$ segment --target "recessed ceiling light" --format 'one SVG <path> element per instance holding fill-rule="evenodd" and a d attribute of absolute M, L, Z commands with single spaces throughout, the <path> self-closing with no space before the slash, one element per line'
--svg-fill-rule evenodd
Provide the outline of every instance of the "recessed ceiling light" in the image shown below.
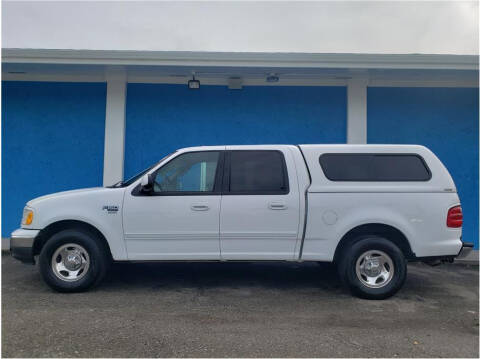
<path fill-rule="evenodd" d="M 277 82 L 279 81 L 279 77 L 276 74 L 272 73 L 273 74 L 269 74 L 266 78 L 266 81 L 269 82 Z"/>
<path fill-rule="evenodd" d="M 243 78 L 237 76 L 235 77 L 230 77 L 228 80 L 228 87 L 229 89 L 238 90 L 242 89 Z"/>

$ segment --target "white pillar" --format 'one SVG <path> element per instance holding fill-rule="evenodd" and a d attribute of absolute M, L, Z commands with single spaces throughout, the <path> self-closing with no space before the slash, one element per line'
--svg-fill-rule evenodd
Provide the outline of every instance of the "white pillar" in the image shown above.
<path fill-rule="evenodd" d="M 361 78 L 354 78 L 348 81 L 347 88 L 347 144 L 367 144 L 367 86 L 368 80 L 365 78 L 359 77 Z"/>
<path fill-rule="evenodd" d="M 106 101 L 104 159 L 103 186 L 111 185 L 123 179 L 124 169 L 125 122 L 126 92 L 126 87 L 127 81 L 125 68 L 120 66 L 113 66 L 106 69 L 107 92 Z"/>

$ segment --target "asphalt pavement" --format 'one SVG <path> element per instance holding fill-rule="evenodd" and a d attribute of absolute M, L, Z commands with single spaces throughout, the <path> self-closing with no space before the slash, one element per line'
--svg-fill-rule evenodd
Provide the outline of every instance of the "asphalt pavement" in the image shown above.
<path fill-rule="evenodd" d="M 371 301 L 354 298 L 341 287 L 333 266 L 310 263 L 126 263 L 114 265 L 103 283 L 92 291 L 76 294 L 62 294 L 54 292 L 43 283 L 36 267 L 22 264 L 7 255 L 2 255 L 2 356 L 7 357 L 479 357 L 479 284 L 478 266 L 447 264 L 433 268 L 423 264 L 411 264 L 405 286 L 395 297 L 382 301 Z"/>

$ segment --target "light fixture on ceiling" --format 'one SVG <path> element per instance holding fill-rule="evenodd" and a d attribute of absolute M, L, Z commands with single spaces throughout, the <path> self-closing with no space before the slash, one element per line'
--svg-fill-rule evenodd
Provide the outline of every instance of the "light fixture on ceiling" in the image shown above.
<path fill-rule="evenodd" d="M 195 74 L 193 71 L 192 75 L 192 79 L 188 81 L 188 88 L 191 89 L 199 89 L 200 87 L 200 81 L 195 79 Z"/>
<path fill-rule="evenodd" d="M 266 82 L 272 82 L 270 83 L 277 82 L 279 81 L 279 77 L 274 73 L 270 73 L 266 78 Z"/>
<path fill-rule="evenodd" d="M 243 80 L 241 77 L 235 76 L 236 77 L 232 77 L 228 78 L 228 88 L 232 90 L 241 90 L 242 88 Z"/>

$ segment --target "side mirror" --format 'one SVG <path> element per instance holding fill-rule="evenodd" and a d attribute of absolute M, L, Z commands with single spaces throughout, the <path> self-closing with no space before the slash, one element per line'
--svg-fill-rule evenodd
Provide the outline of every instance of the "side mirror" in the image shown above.
<path fill-rule="evenodd" d="M 149 193 L 153 191 L 153 178 L 150 174 L 146 174 L 142 177 L 141 182 L 141 188 L 142 192 L 147 193 Z"/>

